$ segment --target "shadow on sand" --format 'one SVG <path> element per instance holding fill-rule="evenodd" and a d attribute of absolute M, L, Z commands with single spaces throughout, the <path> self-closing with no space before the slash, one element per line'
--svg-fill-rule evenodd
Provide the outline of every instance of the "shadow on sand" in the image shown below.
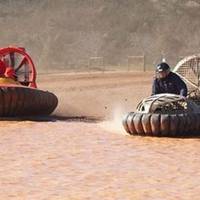
<path fill-rule="evenodd" d="M 103 120 L 98 118 L 86 116 L 67 116 L 51 115 L 49 116 L 30 116 L 12 117 L 2 117 L 1 116 L 0 121 L 26 121 L 43 122 L 54 122 L 58 121 L 73 122 L 79 122 L 96 123 L 101 121 Z"/>
<path fill-rule="evenodd" d="M 103 120 L 102 118 L 98 118 L 90 116 L 71 116 L 55 115 L 52 115 L 48 116 L 32 116 L 14 117 L 2 117 L 0 118 L 0 122 L 3 121 L 25 121 L 42 122 L 55 122 L 59 121 L 66 122 L 78 122 L 91 123 L 95 123 L 102 122 Z M 200 131 L 199 133 L 183 134 L 171 137 L 165 136 L 162 138 L 181 139 L 193 139 L 197 138 L 200 139 Z M 145 136 L 139 136 L 142 137 L 147 137 Z M 137 137 L 138 137 L 138 135 L 134 135 Z"/>

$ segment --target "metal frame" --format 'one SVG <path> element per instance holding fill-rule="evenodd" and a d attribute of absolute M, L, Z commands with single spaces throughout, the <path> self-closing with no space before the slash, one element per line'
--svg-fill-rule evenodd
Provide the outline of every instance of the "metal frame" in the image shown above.
<path fill-rule="evenodd" d="M 26 53 L 24 48 L 20 47 L 13 47 L 9 46 L 11 47 L 1 48 L 0 49 L 0 59 L 2 59 L 2 60 L 7 56 L 9 56 L 10 57 L 11 65 L 13 65 L 9 67 L 13 67 L 16 73 L 25 63 L 27 65 L 30 73 L 28 73 L 28 80 L 26 84 L 26 86 L 30 87 L 37 88 L 36 81 L 36 70 L 33 62 L 30 56 Z M 14 67 L 15 63 L 15 55 L 16 53 L 20 54 L 22 57 L 22 59 L 20 63 L 17 67 Z M 22 82 L 22 86 L 24 84 L 25 86 L 25 82 Z M 26 76 L 26 73 L 24 73 L 24 76 Z M 25 79 L 26 81 L 26 77 L 24 77 Z"/>

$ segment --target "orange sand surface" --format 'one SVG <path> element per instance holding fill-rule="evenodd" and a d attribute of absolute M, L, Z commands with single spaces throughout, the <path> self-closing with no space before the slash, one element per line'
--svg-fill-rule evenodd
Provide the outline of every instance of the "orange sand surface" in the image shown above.
<path fill-rule="evenodd" d="M 165 199 L 169 200 L 186 199 L 199 199 L 200 183 L 200 151 L 199 146 L 200 142 L 199 138 L 157 138 L 134 136 L 127 135 L 121 126 L 121 118 L 126 112 L 133 111 L 138 102 L 150 94 L 151 89 L 152 73 L 136 73 L 76 74 L 69 74 L 38 76 L 38 87 L 54 92 L 59 98 L 59 106 L 53 117 L 45 119 L 17 121 L 0 121 L 1 132 L 0 137 L 0 199 L 38 200 L 83 200 L 87 199 L 100 200 Z"/>

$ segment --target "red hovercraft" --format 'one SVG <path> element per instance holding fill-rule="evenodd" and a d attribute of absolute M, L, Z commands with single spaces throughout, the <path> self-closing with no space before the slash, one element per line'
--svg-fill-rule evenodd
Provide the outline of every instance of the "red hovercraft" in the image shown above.
<path fill-rule="evenodd" d="M 10 117 L 31 116 L 40 115 L 38 116 L 48 115 L 52 113 L 57 106 L 58 102 L 57 98 L 54 94 L 47 91 L 44 91 L 37 89 L 36 80 L 36 72 L 35 67 L 32 60 L 28 54 L 26 53 L 24 48 L 18 47 L 8 47 L 6 48 L 1 48 L 0 51 L 0 117 Z"/>

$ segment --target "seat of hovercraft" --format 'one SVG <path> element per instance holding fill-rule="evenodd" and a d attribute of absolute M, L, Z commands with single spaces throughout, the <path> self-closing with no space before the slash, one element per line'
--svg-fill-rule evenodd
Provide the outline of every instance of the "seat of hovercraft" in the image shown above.
<path fill-rule="evenodd" d="M 10 85 L 10 84 L 14 85 L 12 84 L 17 85 L 21 85 L 19 82 L 14 80 L 14 79 L 6 77 L 0 77 L 0 85 Z"/>

